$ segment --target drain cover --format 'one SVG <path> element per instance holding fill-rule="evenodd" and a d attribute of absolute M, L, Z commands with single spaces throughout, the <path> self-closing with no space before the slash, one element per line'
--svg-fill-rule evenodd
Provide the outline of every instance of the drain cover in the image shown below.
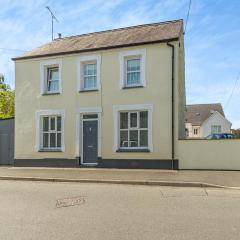
<path fill-rule="evenodd" d="M 86 201 L 86 196 L 77 196 L 79 197 L 74 197 L 68 198 L 58 199 L 56 202 L 56 206 L 57 208 L 66 207 L 78 205 L 84 204 Z"/>

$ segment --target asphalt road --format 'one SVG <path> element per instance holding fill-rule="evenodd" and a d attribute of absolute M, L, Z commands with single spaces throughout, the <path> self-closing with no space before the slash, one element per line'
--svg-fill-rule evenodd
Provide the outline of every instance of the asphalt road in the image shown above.
<path fill-rule="evenodd" d="M 113 185 L 107 184 L 62 183 L 30 182 L 0 181 L 0 240 L 26 240 L 45 239 L 50 240 L 54 239 L 61 240 L 98 240 L 127 239 L 131 240 L 140 239 L 162 240 L 166 239 L 189 240 L 203 239 L 220 240 L 240 240 L 240 191 L 236 190 L 192 188 L 179 188 L 148 186 Z"/>

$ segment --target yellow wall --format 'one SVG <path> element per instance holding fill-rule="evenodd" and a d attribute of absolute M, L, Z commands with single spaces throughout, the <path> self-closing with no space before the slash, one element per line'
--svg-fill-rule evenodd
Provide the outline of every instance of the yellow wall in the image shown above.
<path fill-rule="evenodd" d="M 197 140 L 179 140 L 179 169 L 202 169 L 235 170 L 240 170 L 240 140 L 235 139 L 231 140 L 230 139 L 226 140 L 201 140 L 195 139 Z"/>
<path fill-rule="evenodd" d="M 59 95 L 42 96 L 40 93 L 40 61 L 47 59 L 23 60 L 16 62 L 16 94 L 15 145 L 15 159 L 42 158 L 67 158 L 71 159 L 76 157 L 75 152 L 76 120 L 77 108 L 84 107 L 102 107 L 102 158 L 116 158 L 171 159 L 171 49 L 164 43 L 159 44 L 145 45 L 136 47 L 115 49 L 103 51 L 98 51 L 97 54 L 101 54 L 101 79 L 102 91 L 94 92 L 84 92 L 79 93 L 77 90 L 77 68 L 76 61 L 79 56 L 88 54 L 70 55 L 56 58 L 62 58 L 62 86 L 63 92 Z M 125 104 L 153 104 L 153 152 L 149 153 L 119 153 L 113 152 L 114 123 L 113 118 L 113 105 L 123 105 Z M 39 152 L 35 151 L 36 126 L 35 125 L 35 112 L 39 110 L 47 110 L 49 109 L 65 109 L 65 123 L 64 130 L 65 151 L 61 153 L 47 152 Z M 126 89 L 120 89 L 119 82 L 120 75 L 119 52 L 134 49 L 142 49 L 146 48 L 146 80 L 147 84 L 146 88 Z M 175 42 L 176 52 L 175 64 L 176 68 L 176 93 L 175 98 L 179 97 L 178 75 L 179 47 L 178 42 Z M 180 116 L 178 112 L 179 105 L 177 104 L 175 110 L 176 116 Z M 176 134 L 178 131 L 178 127 L 176 126 Z M 176 123 L 180 120 L 177 118 Z"/>

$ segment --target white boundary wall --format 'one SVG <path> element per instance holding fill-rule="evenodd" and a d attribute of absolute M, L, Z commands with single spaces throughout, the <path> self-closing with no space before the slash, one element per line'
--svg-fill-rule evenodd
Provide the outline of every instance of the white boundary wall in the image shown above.
<path fill-rule="evenodd" d="M 178 140 L 179 154 L 179 169 L 207 169 L 212 170 L 210 169 L 221 170 L 240 170 L 240 139 L 230 140 L 232 139 L 222 140 L 214 140 L 198 139 L 194 140 L 191 139 L 187 140 Z"/>

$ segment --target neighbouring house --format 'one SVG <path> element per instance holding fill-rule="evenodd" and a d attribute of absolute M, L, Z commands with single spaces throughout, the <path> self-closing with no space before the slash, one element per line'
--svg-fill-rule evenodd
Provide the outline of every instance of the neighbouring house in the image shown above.
<path fill-rule="evenodd" d="M 178 168 L 178 139 L 185 137 L 185 86 L 183 20 L 173 21 L 135 26 L 56 39 L 21 56 L 14 58 L 15 64 L 16 87 L 15 138 L 15 165 L 28 166 L 88 166 L 130 168 Z"/>
<path fill-rule="evenodd" d="M 219 103 L 215 103 L 217 104 L 199 104 L 187 105 L 186 120 L 186 124 L 187 136 L 190 138 L 204 138 L 211 134 L 216 133 L 230 133 L 231 131 L 231 122 L 225 118 L 225 115 L 221 104 Z"/>
<path fill-rule="evenodd" d="M 235 137 L 239 139 L 240 137 L 240 128 L 238 129 L 231 129 L 231 133 L 235 135 Z"/>

